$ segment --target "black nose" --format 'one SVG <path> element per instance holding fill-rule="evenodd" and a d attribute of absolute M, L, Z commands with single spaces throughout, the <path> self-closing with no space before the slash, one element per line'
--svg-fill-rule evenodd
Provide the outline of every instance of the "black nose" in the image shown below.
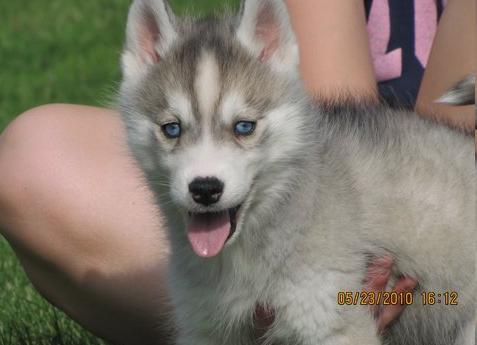
<path fill-rule="evenodd" d="M 205 178 L 195 178 L 189 185 L 189 190 L 191 194 L 194 201 L 200 204 L 207 206 L 211 205 L 218 202 L 223 192 L 224 186 L 223 182 L 218 179 L 214 177 L 207 177 Z"/>

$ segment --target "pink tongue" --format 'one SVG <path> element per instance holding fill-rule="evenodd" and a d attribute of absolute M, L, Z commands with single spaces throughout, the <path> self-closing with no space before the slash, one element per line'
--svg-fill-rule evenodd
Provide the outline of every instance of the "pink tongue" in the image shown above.
<path fill-rule="evenodd" d="M 231 231 L 231 225 L 228 211 L 224 211 L 216 214 L 195 214 L 190 217 L 187 234 L 190 243 L 195 253 L 201 257 L 212 257 L 217 255 L 222 249 Z"/>

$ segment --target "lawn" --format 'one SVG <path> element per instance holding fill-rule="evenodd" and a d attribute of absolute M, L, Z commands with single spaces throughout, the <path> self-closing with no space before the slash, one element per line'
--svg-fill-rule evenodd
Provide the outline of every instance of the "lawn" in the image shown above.
<path fill-rule="evenodd" d="M 129 0 L 102 0 L 88 1 L 66 0 L 18 0 L 0 2 L 0 133 L 15 116 L 28 109 L 41 104 L 59 102 L 98 105 L 104 105 L 114 92 L 120 78 L 118 62 L 121 49 Z M 31 286 L 8 244 L 0 236 L 0 345 L 41 345 L 56 344 L 74 345 L 105 344 L 100 340 L 88 333 L 58 310 L 48 304 Z M 170 0 L 177 12 L 189 11 L 204 14 L 223 5 L 224 0 Z"/>

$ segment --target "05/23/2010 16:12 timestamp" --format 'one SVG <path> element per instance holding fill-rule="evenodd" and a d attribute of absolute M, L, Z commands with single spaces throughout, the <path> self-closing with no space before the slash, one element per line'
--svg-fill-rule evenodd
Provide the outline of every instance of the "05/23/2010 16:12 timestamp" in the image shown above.
<path fill-rule="evenodd" d="M 421 304 L 426 306 L 439 305 L 458 305 L 458 293 L 454 291 L 438 292 L 428 291 L 424 291 L 417 294 L 410 292 L 378 291 L 342 291 L 337 294 L 337 304 L 342 305 L 409 305 L 420 302 Z"/>

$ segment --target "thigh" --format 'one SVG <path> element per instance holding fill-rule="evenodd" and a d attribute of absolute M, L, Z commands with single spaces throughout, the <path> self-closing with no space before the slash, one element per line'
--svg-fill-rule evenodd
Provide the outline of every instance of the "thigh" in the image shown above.
<path fill-rule="evenodd" d="M 0 215 L 2 232 L 15 249 L 31 280 L 46 297 L 91 330 L 112 340 L 142 339 L 141 343 L 146 344 L 145 337 L 156 337 L 163 305 L 161 301 L 165 293 L 163 273 L 168 251 L 159 212 L 140 172 L 129 154 L 122 125 L 117 113 L 111 110 L 73 105 L 50 105 L 31 110 L 17 118 L 0 136 Z"/>
<path fill-rule="evenodd" d="M 9 193 L 16 217 L 6 217 L 8 229 L 31 225 L 24 223 L 32 219 L 33 225 L 52 229 L 39 235 L 25 231 L 7 231 L 6 236 L 14 242 L 24 242 L 35 236 L 34 253 L 47 250 L 49 258 L 73 256 L 68 254 L 81 253 L 87 255 L 99 270 L 106 254 L 115 258 L 119 269 L 124 269 L 133 258 L 121 262 L 120 258 L 126 254 L 141 253 L 136 260 L 155 261 L 147 257 L 156 251 L 155 241 L 161 239 L 159 210 L 154 206 L 152 197 L 139 171 L 129 154 L 122 125 L 117 114 L 113 110 L 71 105 L 54 105 L 36 109 L 25 114 L 11 124 L 2 135 L 0 154 L 5 167 L 1 169 L 2 180 L 9 182 L 2 186 L 3 193 Z M 77 224 L 61 224 L 73 218 L 77 220 Z M 60 264 L 70 265 L 69 261 Z"/>

